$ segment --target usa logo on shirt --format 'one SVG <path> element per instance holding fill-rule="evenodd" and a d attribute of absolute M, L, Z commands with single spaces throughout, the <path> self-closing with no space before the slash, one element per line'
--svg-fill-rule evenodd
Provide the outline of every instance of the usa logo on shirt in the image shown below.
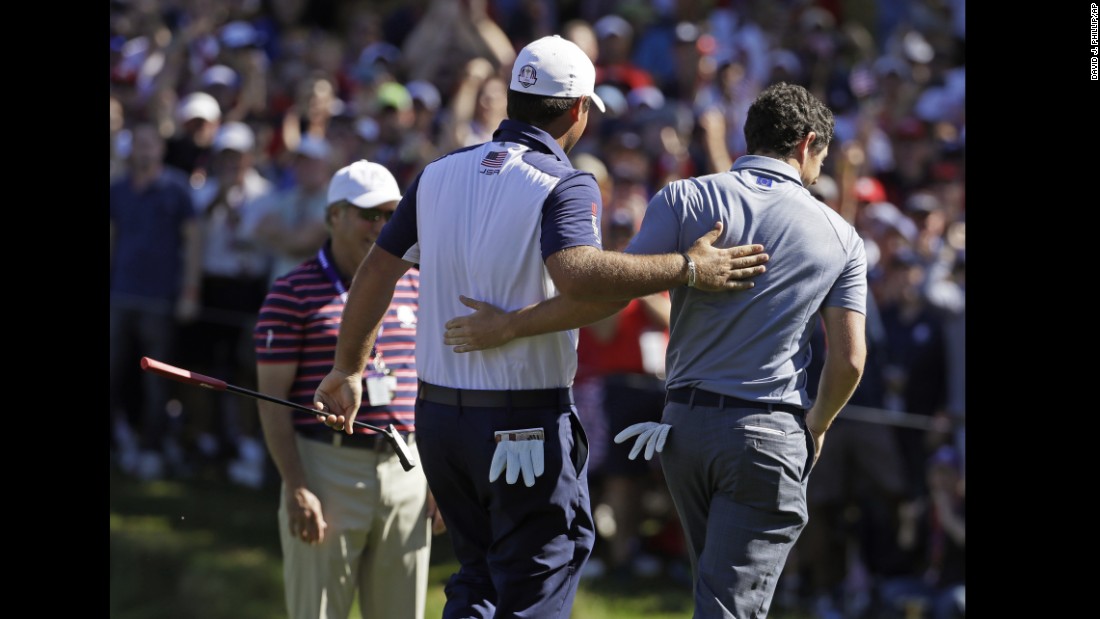
<path fill-rule="evenodd" d="M 507 155 L 507 151 L 494 151 L 486 155 L 481 162 L 482 169 L 480 171 L 481 174 L 499 174 L 501 168 L 506 159 Z"/>
<path fill-rule="evenodd" d="M 591 222 L 593 231 L 596 241 L 602 244 L 602 242 L 597 214 L 597 207 L 595 203 L 591 203 Z"/>

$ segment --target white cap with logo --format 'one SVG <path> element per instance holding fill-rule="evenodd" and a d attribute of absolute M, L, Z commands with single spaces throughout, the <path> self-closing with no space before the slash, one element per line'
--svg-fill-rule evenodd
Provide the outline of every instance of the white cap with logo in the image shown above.
<path fill-rule="evenodd" d="M 328 190 L 328 203 L 332 204 L 344 200 L 361 208 L 371 208 L 390 201 L 399 201 L 402 197 L 396 180 L 389 170 L 382 165 L 364 160 L 359 160 L 337 171 L 330 182 Z"/>
<path fill-rule="evenodd" d="M 594 92 L 595 80 L 595 68 L 590 58 L 574 43 L 557 35 L 543 37 L 530 43 L 520 51 L 513 67 L 510 90 L 548 97 L 575 98 L 582 96 L 588 96 L 601 112 L 605 111 L 604 101 Z"/>

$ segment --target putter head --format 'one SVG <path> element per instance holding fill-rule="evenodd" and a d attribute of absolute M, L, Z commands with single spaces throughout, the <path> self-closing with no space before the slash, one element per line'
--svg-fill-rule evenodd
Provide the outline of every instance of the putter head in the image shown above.
<path fill-rule="evenodd" d="M 401 435 L 393 424 L 389 424 L 383 433 L 393 448 L 399 459 L 404 470 L 408 471 L 416 466 L 414 457 L 408 446 Z"/>

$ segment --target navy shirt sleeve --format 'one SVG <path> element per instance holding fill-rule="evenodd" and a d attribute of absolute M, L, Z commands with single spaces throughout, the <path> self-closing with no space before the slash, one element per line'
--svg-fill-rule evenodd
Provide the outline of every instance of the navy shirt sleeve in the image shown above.
<path fill-rule="evenodd" d="M 541 247 L 543 260 L 563 249 L 576 246 L 587 245 L 602 249 L 601 229 L 602 207 L 602 199 L 594 178 L 590 173 L 580 171 L 559 181 L 544 203 L 542 222 Z"/>

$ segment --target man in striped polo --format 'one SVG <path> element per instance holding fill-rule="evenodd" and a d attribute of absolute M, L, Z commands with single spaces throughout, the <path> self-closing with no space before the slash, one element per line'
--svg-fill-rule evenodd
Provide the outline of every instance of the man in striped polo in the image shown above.
<path fill-rule="evenodd" d="M 431 525 L 441 525 L 421 468 L 404 471 L 395 453 L 381 435 L 358 427 L 353 434 L 333 431 L 315 417 L 260 400 L 260 415 L 266 443 L 283 480 L 278 513 L 288 615 L 291 619 L 346 618 L 358 594 L 362 617 L 422 619 L 426 596 Z M 275 281 L 264 302 L 254 334 L 260 392 L 308 406 L 318 385 L 330 368 L 348 289 L 355 271 L 402 198 L 393 175 L 381 165 L 361 160 L 338 171 L 329 182 L 326 220 L 331 236 L 317 254 Z M 411 268 L 400 277 L 360 380 L 368 385 L 369 396 L 359 411 L 359 419 L 382 428 L 392 423 L 412 445 L 417 377 L 414 347 L 417 328 L 419 272 Z"/>
<path fill-rule="evenodd" d="M 508 115 L 489 142 L 456 151 L 429 164 L 412 184 L 355 277 L 340 330 L 334 366 L 317 391 L 315 403 L 331 426 L 351 431 L 362 396 L 360 375 L 396 285 L 413 263 L 421 272 L 421 310 L 416 350 L 420 386 L 416 403 L 417 439 L 424 472 L 446 520 L 460 568 L 446 586 L 445 618 L 529 617 L 566 619 L 570 614 L 581 569 L 592 551 L 594 534 L 587 478 L 587 441 L 572 400 L 571 388 L 577 364 L 576 330 L 526 337 L 479 355 L 454 355 L 443 344 L 445 320 L 465 310 L 459 293 L 472 295 L 508 309 L 525 307 L 580 286 L 601 288 L 620 298 L 645 295 L 689 282 L 713 290 L 734 290 L 752 285 L 737 279 L 757 273 L 764 256 L 742 257 L 763 247 L 718 249 L 711 245 L 721 228 L 707 233 L 683 254 L 636 256 L 602 251 L 600 235 L 601 195 L 592 174 L 574 169 L 567 156 L 587 126 L 590 103 L 603 110 L 603 102 L 593 93 L 595 70 L 589 58 L 573 43 L 554 35 L 530 43 L 516 57 L 508 98 Z M 608 314 L 605 304 L 596 303 L 579 311 Z"/>

